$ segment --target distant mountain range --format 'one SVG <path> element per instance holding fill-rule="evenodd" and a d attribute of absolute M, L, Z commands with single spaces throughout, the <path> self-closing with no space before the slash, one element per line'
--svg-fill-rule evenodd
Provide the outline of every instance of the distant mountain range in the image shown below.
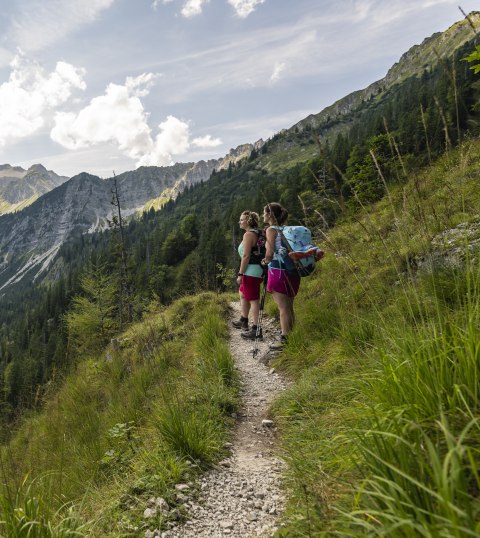
<path fill-rule="evenodd" d="M 305 144 L 305 139 L 294 135 L 309 129 L 315 130 L 322 144 L 334 142 L 338 134 L 346 134 L 360 117 L 368 115 L 371 110 L 389 98 L 391 92 L 402 87 L 402 84 L 412 77 L 421 77 L 425 72 L 434 68 L 441 61 L 446 69 L 451 69 L 451 64 L 445 64 L 445 59 L 451 57 L 454 52 L 476 36 L 468 20 L 464 18 L 443 32 L 438 32 L 424 39 L 420 45 L 415 45 L 402 55 L 398 62 L 391 67 L 384 78 L 374 82 L 364 89 L 353 92 L 335 102 L 318 113 L 309 115 L 290 127 L 283 130 L 284 137 L 274 144 L 269 144 L 269 152 L 259 157 L 259 166 L 271 172 L 285 168 L 307 160 L 318 154 L 318 144 Z M 467 16 L 476 27 L 480 27 L 480 11 L 474 11 Z"/>
<path fill-rule="evenodd" d="M 27 175 L 23 169 L 5 165 L 1 168 L 10 174 L 8 184 L 15 193 L 18 206 L 23 203 L 23 210 L 0 215 L 0 289 L 17 282 L 27 275 L 34 280 L 47 268 L 64 242 L 74 233 L 89 233 L 106 228 L 113 212 L 112 199 L 113 178 L 103 179 L 87 173 L 81 173 L 69 179 L 57 176 L 40 165 L 35 165 Z M 191 185 L 208 180 L 213 171 L 227 168 L 232 164 L 249 156 L 254 149 L 260 149 L 264 142 L 260 140 L 254 144 L 244 144 L 232 150 L 223 158 L 193 163 L 179 163 L 166 167 L 143 167 L 121 174 L 116 177 L 122 212 L 125 217 L 153 208 L 157 209 Z M 36 184 L 37 193 L 42 186 L 46 193 L 29 204 L 31 198 L 23 197 L 21 188 L 26 177 L 39 179 Z M 59 185 L 49 189 L 45 177 L 55 177 Z"/>
<path fill-rule="evenodd" d="M 33 165 L 27 171 L 18 166 L 13 167 L 8 164 L 0 165 L 0 214 L 8 213 L 18 211 L 31 204 L 42 195 L 59 186 L 63 183 L 68 180 L 68 177 L 56 175 L 53 171 L 48 171 L 45 167 L 40 164 Z"/>
<path fill-rule="evenodd" d="M 403 84 L 413 77 L 419 77 L 438 63 L 443 54 L 446 58 L 473 37 L 472 29 L 465 19 L 442 33 L 436 33 L 411 49 L 390 69 L 385 77 L 364 89 L 350 94 L 318 113 L 310 115 L 266 142 L 261 140 L 253 144 L 244 144 L 232 150 L 224 158 L 194 163 L 180 163 L 167 167 L 144 167 L 116 176 L 124 216 L 153 208 L 157 209 L 191 185 L 208 180 L 214 170 L 221 170 L 245 158 L 254 159 L 256 168 L 271 172 L 284 169 L 317 156 L 320 149 L 313 138 L 305 135 L 314 130 L 320 143 L 333 142 L 339 133 L 347 133 L 353 124 L 366 118 L 372 109 L 390 98 L 392 89 L 401 89 Z M 104 180 L 84 172 L 69 179 L 59 176 L 37 164 L 28 170 L 5 165 L 0 167 L 0 210 L 7 214 L 0 216 L 0 291 L 25 278 L 35 280 L 49 267 L 62 244 L 74 233 L 86 233 L 105 228 L 112 213 L 112 178 Z M 469 15 L 476 24 L 480 21 L 480 13 L 476 12 Z"/>

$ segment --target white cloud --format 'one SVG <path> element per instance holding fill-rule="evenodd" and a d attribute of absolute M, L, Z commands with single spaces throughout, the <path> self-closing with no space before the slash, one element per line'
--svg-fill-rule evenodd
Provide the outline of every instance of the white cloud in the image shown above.
<path fill-rule="evenodd" d="M 137 97 L 143 97 L 149 94 L 151 88 L 155 82 L 155 79 L 160 75 L 151 73 L 144 73 L 136 77 L 127 77 L 125 85 L 130 95 Z"/>
<path fill-rule="evenodd" d="M 113 142 L 117 144 L 120 150 L 130 157 L 135 159 L 141 157 L 151 146 L 150 128 L 147 123 L 147 117 L 142 104 L 135 92 L 139 92 L 144 95 L 146 90 L 141 88 L 142 81 L 149 83 L 151 78 L 146 73 L 135 79 L 128 78 L 126 85 L 109 84 L 104 95 L 93 98 L 88 106 L 82 109 L 78 114 L 61 112 L 57 113 L 55 117 L 55 125 L 51 132 L 51 138 L 56 142 L 69 149 L 77 149 L 104 142 Z"/>
<path fill-rule="evenodd" d="M 271 83 L 276 83 L 280 78 L 282 71 L 284 71 L 286 67 L 286 63 L 284 62 L 276 62 L 274 68 L 273 72 L 270 78 Z"/>
<path fill-rule="evenodd" d="M 85 90 L 86 86 L 84 81 L 85 69 L 77 68 L 65 62 L 58 62 L 54 71 L 47 74 L 39 64 L 27 60 L 22 54 L 17 54 L 10 64 L 12 70 L 8 81 L 0 85 L 0 146 L 4 145 L 13 138 L 22 138 L 30 135 L 44 126 L 47 120 L 55 110 L 69 99 L 74 89 Z"/>
<path fill-rule="evenodd" d="M 237 15 L 242 18 L 245 18 L 255 10 L 256 6 L 265 2 L 265 0 L 228 0 L 228 2 L 235 10 Z M 209 2 L 211 0 L 186 0 L 182 8 L 181 13 L 184 17 L 190 18 L 198 15 L 202 13 L 203 5 Z M 160 3 L 166 4 L 171 2 L 174 0 L 155 0 L 152 4 L 153 9 L 156 9 Z"/>
<path fill-rule="evenodd" d="M 219 138 L 212 138 L 211 135 L 207 135 L 202 137 L 198 137 L 192 140 L 192 145 L 197 147 L 204 148 L 214 148 L 222 144 L 222 140 Z"/>
<path fill-rule="evenodd" d="M 166 121 L 159 124 L 160 132 L 156 138 L 152 148 L 137 162 L 137 166 L 168 165 L 173 164 L 172 156 L 182 154 L 186 152 L 190 146 L 189 139 L 189 128 L 188 124 L 172 116 L 168 116 Z"/>
<path fill-rule="evenodd" d="M 25 51 L 39 50 L 56 42 L 74 31 L 80 26 L 95 20 L 101 12 L 111 7 L 115 0 L 27 0 L 20 3 L 16 14 L 12 22 L 9 34 L 10 39 Z"/>
<path fill-rule="evenodd" d="M 245 18 L 252 13 L 255 9 L 257 5 L 264 3 L 265 0 L 228 0 L 228 3 L 233 6 L 238 16 L 242 18 Z"/>
<path fill-rule="evenodd" d="M 190 147 L 190 132 L 188 123 L 170 115 L 165 121 L 159 124 L 159 131 L 154 140 L 148 122 L 148 115 L 139 98 L 147 95 L 157 75 L 145 73 L 135 78 L 128 77 L 124 85 L 109 84 L 104 95 L 93 98 L 89 105 L 76 114 L 69 112 L 58 112 L 55 117 L 55 125 L 51 131 L 51 139 L 68 149 L 75 150 L 106 143 L 115 144 L 123 154 L 136 161 L 136 166 L 147 165 L 163 166 L 172 164 L 173 156 L 186 153 Z M 213 139 L 210 135 L 192 140 L 193 145 L 205 147 L 214 147 L 222 142 L 217 139 Z"/>
<path fill-rule="evenodd" d="M 208 3 L 210 0 L 187 0 L 184 5 L 181 11 L 182 15 L 188 18 L 198 15 L 202 12 L 202 8 L 203 4 Z"/>
<path fill-rule="evenodd" d="M 165 4 L 170 3 L 174 0 L 154 0 L 154 2 L 152 4 L 153 9 L 156 10 L 156 9 L 161 3 Z"/>

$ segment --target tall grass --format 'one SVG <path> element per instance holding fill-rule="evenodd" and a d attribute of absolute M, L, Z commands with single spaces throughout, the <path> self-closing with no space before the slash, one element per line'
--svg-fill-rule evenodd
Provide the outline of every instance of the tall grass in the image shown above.
<path fill-rule="evenodd" d="M 82 357 L 74 373 L 67 378 L 58 393 L 46 403 L 43 411 L 26 419 L 8 445 L 0 448 L 0 521 L 0 536 L 77 536 L 113 537 L 139 534 L 144 527 L 143 512 L 150 497 L 164 496 L 175 506 L 174 485 L 180 481 L 193 479 L 201 466 L 206 466 L 222 456 L 229 423 L 228 415 L 236 406 L 236 383 L 232 360 L 225 345 L 227 302 L 215 294 L 204 294 L 182 299 L 168 309 L 151 308 L 143 321 L 132 325 L 119 338 L 116 347 L 108 346 L 101 355 Z M 19 483 L 19 477 L 33 477 L 26 485 Z M 41 476 L 55 476 L 57 481 L 39 480 Z M 166 521 L 159 520 L 154 522 L 159 529 Z"/>
<path fill-rule="evenodd" d="M 57 509 L 53 508 L 51 504 L 52 498 L 45 498 L 45 482 L 48 482 L 47 490 L 52 492 L 52 476 L 44 476 L 34 481 L 24 480 L 15 491 L 4 491 L 0 496 L 0 536 L 7 538 L 78 538 L 86 536 L 86 525 L 79 522 L 69 504 L 62 505 Z"/>
<path fill-rule="evenodd" d="M 478 494 L 480 483 L 477 469 L 479 453 L 472 442 L 473 429 L 478 439 L 478 419 L 473 419 L 457 434 L 444 415 L 429 427 L 423 427 L 412 421 L 397 417 L 386 422 L 379 421 L 378 429 L 359 432 L 357 447 L 361 454 L 367 476 L 359 493 L 357 508 L 343 515 L 348 524 L 346 528 L 338 521 L 339 533 L 342 526 L 348 536 L 450 536 L 454 537 L 477 536 L 480 529 Z"/>
<path fill-rule="evenodd" d="M 196 358 L 193 362 L 194 372 L 182 391 L 174 391 L 164 395 L 155 412 L 155 423 L 164 442 L 174 451 L 182 456 L 203 464 L 209 464 L 216 458 L 225 441 L 224 415 L 233 411 L 236 405 L 237 379 L 234 363 L 226 342 L 228 335 L 225 319 L 215 304 L 210 304 L 197 313 L 198 317 L 194 334 Z"/>
<path fill-rule="evenodd" d="M 480 198 L 476 182 L 480 144 L 474 141 L 447 155 L 428 171 L 402 188 L 396 186 L 387 198 L 368 211 L 361 222 L 344 222 L 329 234 L 330 244 L 337 245 L 339 256 L 325 260 L 316 278 L 302 284 L 301 301 L 297 302 L 298 324 L 278 365 L 296 376 L 296 384 L 273 408 L 282 429 L 284 454 L 289 464 L 288 479 L 293 491 L 283 536 L 330 536 L 455 537 L 480 535 L 480 418 L 480 263 L 471 253 L 469 227 L 459 228 L 456 241 L 430 243 L 435 234 L 464 222 L 480 227 Z M 310 330 L 317 326 L 319 335 Z"/>
<path fill-rule="evenodd" d="M 348 529 L 359 535 L 417 536 L 476 536 L 480 529 L 479 476 L 477 470 L 480 455 L 479 390 L 480 358 L 480 298 L 478 285 L 480 273 L 477 266 L 468 266 L 464 278 L 471 282 L 458 308 L 452 312 L 449 301 L 437 303 L 439 315 L 422 326 L 395 328 L 382 336 L 377 345 L 374 363 L 358 389 L 364 400 L 368 427 L 357 431 L 355 445 L 366 478 L 358 500 L 358 508 L 346 516 L 354 524 Z M 450 286 L 459 288 L 453 278 Z"/>
<path fill-rule="evenodd" d="M 156 412 L 155 417 L 156 426 L 162 439 L 173 453 L 185 458 L 205 464 L 211 463 L 214 459 L 222 445 L 221 429 L 219 423 L 218 410 L 212 409 L 199 409 L 190 402 L 182 402 L 178 400 L 164 402 Z"/>
<path fill-rule="evenodd" d="M 233 359 L 230 353 L 226 342 L 228 334 L 224 320 L 221 319 L 210 307 L 203 312 L 203 322 L 196 335 L 196 348 L 199 358 L 198 363 L 200 374 L 205 381 L 210 377 L 220 376 L 224 384 L 231 387 L 237 380 Z"/>

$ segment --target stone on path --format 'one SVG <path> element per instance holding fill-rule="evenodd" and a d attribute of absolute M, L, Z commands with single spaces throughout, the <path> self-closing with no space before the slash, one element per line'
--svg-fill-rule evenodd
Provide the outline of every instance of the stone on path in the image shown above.
<path fill-rule="evenodd" d="M 224 446 L 230 452 L 227 458 L 218 463 L 215 467 L 200 478 L 197 485 L 179 484 L 175 485 L 177 502 L 184 501 L 182 509 L 187 509 L 187 521 L 171 523 L 172 528 L 161 533 L 162 538 L 220 538 L 227 536 L 234 538 L 267 537 L 272 536 L 277 528 L 278 515 L 283 512 L 285 500 L 280 484 L 283 463 L 275 454 L 275 431 L 274 422 L 267 418 L 269 407 L 275 397 L 286 388 L 286 383 L 274 370 L 265 366 L 275 355 L 268 351 L 268 340 L 276 333 L 272 320 L 265 320 L 263 326 L 265 341 L 259 341 L 257 358 L 253 358 L 250 344 L 240 337 L 241 331 L 230 329 L 230 350 L 241 379 L 241 407 L 235 411 L 236 429 L 232 438 Z M 232 319 L 240 317 L 239 305 L 234 303 Z M 147 510 L 153 510 L 156 515 L 155 507 L 149 507 L 144 513 L 146 519 Z M 184 492 L 193 497 L 194 502 L 185 497 Z"/>

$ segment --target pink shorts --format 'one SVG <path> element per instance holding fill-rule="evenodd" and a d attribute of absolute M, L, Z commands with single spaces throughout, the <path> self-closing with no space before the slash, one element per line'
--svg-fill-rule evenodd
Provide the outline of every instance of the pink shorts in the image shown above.
<path fill-rule="evenodd" d="M 290 275 L 284 270 L 270 267 L 268 269 L 268 278 L 267 291 L 270 293 L 274 291 L 288 296 L 289 297 L 295 297 L 298 292 L 300 284 L 300 276 Z"/>
<path fill-rule="evenodd" d="M 254 277 L 246 275 L 242 276 L 242 282 L 239 289 L 245 299 L 249 301 L 260 300 L 260 288 L 263 278 Z"/>

